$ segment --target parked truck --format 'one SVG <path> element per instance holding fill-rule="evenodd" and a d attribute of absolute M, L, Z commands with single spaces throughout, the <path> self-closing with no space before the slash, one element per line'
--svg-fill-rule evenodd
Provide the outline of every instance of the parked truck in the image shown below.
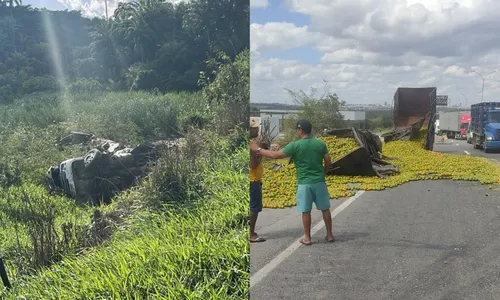
<path fill-rule="evenodd" d="M 412 139 L 418 136 L 422 128 L 426 128 L 426 139 L 423 145 L 424 149 L 432 151 L 435 137 L 436 115 L 436 105 L 437 89 L 434 87 L 427 87 L 423 88 L 398 88 L 394 95 L 393 110 L 393 116 L 394 130 L 381 136 L 387 141 L 405 139 Z"/>
<path fill-rule="evenodd" d="M 485 102 L 472 105 L 471 108 L 471 126 L 472 142 L 474 149 L 478 149 L 483 148 L 485 153 L 487 153 L 496 150 L 500 150 L 500 102 Z"/>
<path fill-rule="evenodd" d="M 446 136 L 449 138 L 462 139 L 467 139 L 467 130 L 471 117 L 470 113 L 466 113 L 457 111 L 452 111 L 450 112 L 440 112 L 439 129 L 439 135 Z"/>

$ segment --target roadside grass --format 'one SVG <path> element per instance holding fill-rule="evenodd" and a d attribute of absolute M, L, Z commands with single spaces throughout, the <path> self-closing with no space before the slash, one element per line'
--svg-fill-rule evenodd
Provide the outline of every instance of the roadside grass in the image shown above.
<path fill-rule="evenodd" d="M 144 93 L 106 93 L 90 99 L 84 95 L 64 101 L 48 94 L 32 95 L 19 100 L 15 105 L 0 107 L 0 212 L 0 254 L 5 260 L 13 288 L 9 291 L 0 289 L 0 299 L 248 299 L 249 267 L 247 225 L 248 190 L 247 185 L 247 149 L 241 149 L 237 144 L 246 141 L 245 132 L 236 130 L 232 135 L 221 137 L 212 132 L 214 113 L 199 94 L 177 94 L 155 95 Z M 45 173 L 49 167 L 68 158 L 83 155 L 87 150 L 77 146 L 59 147 L 58 140 L 71 130 L 88 131 L 100 137 L 116 140 L 128 146 L 133 146 L 145 140 L 175 137 L 181 130 L 202 124 L 209 130 L 193 129 L 185 136 L 187 145 L 182 153 L 165 153 L 147 178 L 135 187 L 118 195 L 110 205 L 93 207 L 75 204 L 72 199 L 48 193 L 45 186 Z"/>
<path fill-rule="evenodd" d="M 249 294 L 248 286 L 249 274 L 249 251 L 246 215 L 248 199 L 247 187 L 248 183 L 247 173 L 243 167 L 247 163 L 247 149 L 242 149 L 233 155 L 222 155 L 199 171 L 205 175 L 200 183 L 204 196 L 197 201 L 195 209 L 172 208 L 168 206 L 159 214 L 142 211 L 129 220 L 129 226 L 126 230 L 116 233 L 109 245 L 92 249 L 85 256 L 65 258 L 62 262 L 44 270 L 35 277 L 25 277 L 19 281 L 11 292 L 3 295 L 8 299 L 203 299 L 247 299 Z"/>

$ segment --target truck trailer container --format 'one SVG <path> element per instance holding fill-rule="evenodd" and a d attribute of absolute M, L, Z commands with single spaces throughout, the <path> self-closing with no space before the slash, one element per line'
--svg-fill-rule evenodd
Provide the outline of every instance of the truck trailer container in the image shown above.
<path fill-rule="evenodd" d="M 427 128 L 426 139 L 423 147 L 427 150 L 433 150 L 434 138 L 435 138 L 436 102 L 437 91 L 436 87 L 412 88 L 407 88 L 399 87 L 394 94 L 393 111 L 394 130 L 399 131 L 411 127 L 416 130 L 420 130 L 422 128 Z M 420 122 L 422 122 L 421 126 L 416 126 Z"/>
<path fill-rule="evenodd" d="M 494 150 L 500 150 L 500 102 L 482 102 L 484 103 L 473 104 L 471 107 L 471 124 L 470 129 L 472 137 L 472 144 L 475 149 L 484 149 L 485 154 Z"/>

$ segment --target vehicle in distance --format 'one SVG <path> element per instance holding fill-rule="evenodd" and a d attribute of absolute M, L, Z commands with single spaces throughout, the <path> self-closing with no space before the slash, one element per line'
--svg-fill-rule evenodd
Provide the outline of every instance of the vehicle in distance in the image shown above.
<path fill-rule="evenodd" d="M 471 123 L 472 143 L 474 148 L 477 149 L 483 148 L 485 153 L 487 153 L 496 150 L 500 150 L 500 102 L 482 102 L 484 103 L 473 104 L 471 107 Z"/>
<path fill-rule="evenodd" d="M 466 113 L 457 111 L 453 111 L 451 112 L 440 112 L 439 129 L 439 135 L 444 135 L 449 138 L 462 139 L 467 139 L 467 130 L 471 117 L 470 113 Z"/>

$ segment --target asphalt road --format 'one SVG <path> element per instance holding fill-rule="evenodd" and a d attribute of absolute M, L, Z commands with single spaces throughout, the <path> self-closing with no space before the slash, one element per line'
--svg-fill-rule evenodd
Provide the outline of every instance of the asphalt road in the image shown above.
<path fill-rule="evenodd" d="M 445 153 L 465 155 L 479 156 L 487 158 L 495 161 L 500 162 L 500 151 L 495 153 L 484 153 L 484 151 L 480 149 L 474 149 L 472 144 L 467 144 L 466 140 L 448 140 L 441 142 L 437 136 L 436 138 L 436 142 L 434 145 L 434 151 Z"/>
<path fill-rule="evenodd" d="M 431 181 L 419 181 L 381 192 L 366 192 L 354 200 L 341 199 L 332 201 L 334 214 L 334 233 L 338 242 L 332 244 L 324 242 L 324 226 L 313 235 L 313 246 L 300 246 L 295 243 L 302 235 L 300 215 L 292 208 L 278 210 L 266 208 L 259 217 L 257 231 L 268 239 L 265 243 L 251 244 L 251 299 L 351 299 L 355 300 L 390 299 L 482 299 L 500 299 L 500 200 L 500 192 L 473 182 Z M 447 145 L 436 144 L 435 150 L 463 155 L 479 155 L 500 161 L 500 154 L 485 154 L 465 142 L 449 140 Z M 313 211 L 313 226 L 321 222 L 319 212 Z"/>

